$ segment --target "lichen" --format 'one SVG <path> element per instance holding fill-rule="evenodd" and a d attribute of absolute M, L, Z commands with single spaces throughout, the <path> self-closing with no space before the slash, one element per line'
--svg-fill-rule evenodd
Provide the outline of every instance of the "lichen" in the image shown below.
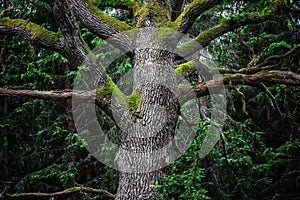
<path fill-rule="evenodd" d="M 35 39 L 37 39 L 49 42 L 50 43 L 57 42 L 59 39 L 59 33 L 56 33 L 48 30 L 32 22 L 27 21 L 22 19 L 15 19 L 3 18 L 1 19 L 0 20 L 0 24 L 3 25 L 11 27 L 18 27 L 30 32 L 30 35 Z"/>
<path fill-rule="evenodd" d="M 194 70 L 195 69 L 194 64 L 195 66 L 195 61 L 191 60 L 193 61 L 190 61 L 186 63 L 181 64 L 177 67 L 175 71 L 176 71 L 176 74 L 181 75 L 185 75 L 190 72 Z"/>

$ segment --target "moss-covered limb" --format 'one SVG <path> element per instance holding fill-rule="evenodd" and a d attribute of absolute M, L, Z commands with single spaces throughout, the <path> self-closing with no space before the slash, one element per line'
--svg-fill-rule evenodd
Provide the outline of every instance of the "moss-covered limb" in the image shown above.
<path fill-rule="evenodd" d="M 25 90 L 16 90 L 12 89 L 0 88 L 0 97 L 16 97 L 29 98 L 40 99 L 56 101 L 64 101 L 74 97 L 78 100 L 82 100 L 82 101 L 94 103 L 102 109 L 110 116 L 112 116 L 109 104 L 104 98 L 96 95 L 94 91 L 65 90 L 51 91 L 47 91 Z"/>
<path fill-rule="evenodd" d="M 145 5 L 138 10 L 136 11 L 135 15 L 138 19 L 136 26 L 136 28 L 153 26 L 158 27 L 167 27 L 171 26 L 171 18 L 169 10 L 169 8 L 166 3 L 167 2 L 157 1 L 147 1 Z"/>
<path fill-rule="evenodd" d="M 41 45 L 52 48 L 53 49 L 59 49 L 59 38 L 60 34 L 48 30 L 32 22 L 21 19 L 0 18 L 0 33 L 3 33 L 7 35 L 13 35 L 24 38 L 24 39 L 29 40 L 39 45 Z"/>
<path fill-rule="evenodd" d="M 94 194 L 98 194 L 102 195 L 108 199 L 115 199 L 115 195 L 114 195 L 109 192 L 105 190 L 97 189 L 86 187 L 72 187 L 74 188 L 69 188 L 62 191 L 51 193 L 39 193 L 41 192 L 34 193 L 28 193 L 10 194 L 5 194 L 5 197 L 10 198 L 15 198 L 34 197 L 52 197 L 64 195 L 67 195 L 80 192 L 90 193 Z"/>
<path fill-rule="evenodd" d="M 175 21 L 175 29 L 183 33 L 186 33 L 200 14 L 212 8 L 221 3 L 222 3 L 222 0 L 195 0 L 187 6 L 184 10 L 177 18 Z"/>
<path fill-rule="evenodd" d="M 183 56 L 187 56 L 193 54 L 193 53 L 201 48 L 205 47 L 213 40 L 218 37 L 239 27 L 250 24 L 260 23 L 266 21 L 271 18 L 275 16 L 274 15 L 278 10 L 279 8 L 283 8 L 286 4 L 286 0 L 275 0 L 269 7 L 265 8 L 265 12 L 257 13 L 259 12 L 253 12 L 246 14 L 242 14 L 237 17 L 235 17 L 225 20 L 219 24 L 215 26 L 200 33 L 197 37 L 190 41 L 178 47 L 179 51 Z M 197 44 L 199 45 L 194 45 Z"/>
<path fill-rule="evenodd" d="M 100 10 L 88 0 L 66 0 L 70 6 L 76 18 L 80 21 L 82 25 L 91 31 L 92 33 L 101 38 L 104 39 L 110 38 L 110 43 L 114 45 L 118 48 L 125 51 L 130 51 L 129 44 L 131 43 L 129 37 L 124 31 L 130 30 L 132 27 L 125 23 L 116 19 L 116 18 L 110 16 Z"/>

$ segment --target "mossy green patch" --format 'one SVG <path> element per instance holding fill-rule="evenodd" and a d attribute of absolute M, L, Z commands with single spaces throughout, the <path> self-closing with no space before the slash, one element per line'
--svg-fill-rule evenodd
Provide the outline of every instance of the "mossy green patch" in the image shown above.
<path fill-rule="evenodd" d="M 138 110 L 139 106 L 141 106 L 142 100 L 140 96 L 140 92 L 139 91 L 135 91 L 129 96 L 128 103 L 128 110 L 130 114 L 137 118 L 139 117 L 140 112 Z"/>
<path fill-rule="evenodd" d="M 135 16 L 135 17 L 139 16 L 139 18 L 136 27 L 141 27 L 146 20 L 151 18 L 151 20 L 154 20 L 154 26 L 157 27 L 170 27 L 171 21 L 171 17 L 169 11 L 167 7 L 164 7 L 159 4 L 155 2 L 147 2 L 145 6 L 136 11 Z"/>
<path fill-rule="evenodd" d="M 15 19 L 4 18 L 0 19 L 0 24 L 3 25 L 11 27 L 18 27 L 23 29 L 29 32 L 33 38 L 48 42 L 49 43 L 54 43 L 58 41 L 59 39 L 59 33 L 56 33 L 48 30 L 34 23 L 21 19 Z"/>
<path fill-rule="evenodd" d="M 189 62 L 178 65 L 178 66 L 175 71 L 176 71 L 176 74 L 181 75 L 185 75 L 190 72 L 194 70 L 195 68 L 195 61 L 191 60 L 193 61 L 189 61 Z"/>
<path fill-rule="evenodd" d="M 96 95 L 101 98 L 113 95 L 118 98 L 121 102 L 121 103 L 125 104 L 126 100 L 126 97 L 113 81 L 108 75 L 106 75 L 106 79 L 107 81 L 106 85 L 103 85 L 97 88 L 96 91 Z"/>

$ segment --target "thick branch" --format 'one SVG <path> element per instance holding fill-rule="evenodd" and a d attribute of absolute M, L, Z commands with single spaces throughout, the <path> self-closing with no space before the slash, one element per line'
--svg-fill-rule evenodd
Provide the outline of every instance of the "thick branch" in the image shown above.
<path fill-rule="evenodd" d="M 284 0 L 276 0 L 270 7 L 266 8 L 265 9 L 264 15 L 261 14 L 256 12 L 253 12 L 237 18 L 232 18 L 225 21 L 209 29 L 202 32 L 195 38 L 191 41 L 184 44 L 178 47 L 181 52 L 183 53 L 180 54 L 186 56 L 191 55 L 200 48 L 206 47 L 211 41 L 218 37 L 223 35 L 228 32 L 232 31 L 239 27 L 250 24 L 254 24 L 259 23 L 266 21 L 274 16 L 274 15 L 278 10 L 278 8 L 283 7 L 281 6 L 286 5 L 286 1 Z M 194 44 L 199 43 L 196 45 Z"/>
<path fill-rule="evenodd" d="M 65 100 L 72 97 L 73 96 L 77 96 L 82 98 L 83 99 L 96 99 L 94 94 L 92 92 L 82 91 L 63 90 L 59 91 L 44 91 L 24 90 L 16 90 L 10 89 L 0 88 L 0 96 L 13 97 L 22 97 L 33 98 L 49 100 L 60 101 Z"/>
<path fill-rule="evenodd" d="M 183 33 L 186 33 L 192 25 L 199 15 L 208 10 L 214 7 L 222 2 L 221 0 L 194 0 L 178 17 L 175 22 L 177 30 Z"/>
<path fill-rule="evenodd" d="M 59 40 L 59 34 L 48 30 L 34 23 L 25 20 L 19 19 L 0 18 L 0 34 L 11 35 L 21 37 L 34 43 L 38 45 L 39 45 L 50 48 L 57 51 L 59 50 L 60 43 Z"/>
<path fill-rule="evenodd" d="M 98 194 L 102 195 L 108 199 L 115 199 L 115 196 L 109 192 L 105 190 L 96 189 L 87 187 L 73 187 L 59 192 L 49 193 L 29 193 L 11 194 L 7 194 L 4 196 L 12 198 L 37 197 L 51 197 L 64 195 L 76 193 L 81 192 L 89 193 Z"/>
<path fill-rule="evenodd" d="M 215 91 L 211 88 L 217 88 L 221 86 L 222 84 L 227 85 L 240 85 L 261 86 L 261 82 L 267 85 L 282 84 L 292 85 L 296 86 L 300 86 L 300 75 L 293 72 L 287 71 L 271 70 L 273 71 L 265 71 L 254 74 L 238 74 L 230 75 L 220 78 L 217 79 L 204 82 L 198 84 L 196 88 L 199 90 L 199 96 L 204 96 L 208 95 L 210 91 Z"/>
<path fill-rule="evenodd" d="M 129 46 L 130 38 L 123 32 L 131 29 L 131 27 L 125 23 L 120 21 L 117 19 L 108 15 L 97 8 L 93 4 L 87 0 L 67 0 L 75 15 L 81 23 L 93 33 L 102 39 L 106 39 L 111 37 L 110 42 L 116 47 L 125 51 L 129 51 L 128 46 Z"/>
<path fill-rule="evenodd" d="M 209 89 L 211 88 L 220 86 L 221 84 L 228 85 L 240 85 L 261 86 L 261 82 L 267 85 L 281 84 L 285 84 L 289 85 L 300 86 L 300 75 L 294 72 L 286 71 L 273 70 L 271 71 L 264 71 L 259 73 L 253 74 L 238 74 L 228 75 L 217 79 L 199 83 L 195 88 L 200 91 L 199 95 L 203 96 L 208 95 Z M 96 102 L 100 102 L 99 98 L 97 98 L 95 92 L 83 91 L 73 91 L 69 90 L 55 91 L 43 91 L 21 90 L 17 90 L 0 88 L 0 96 L 15 97 L 24 97 L 33 98 L 46 99 L 58 101 L 64 100 L 73 96 L 78 97 L 84 100 L 95 100 Z"/>

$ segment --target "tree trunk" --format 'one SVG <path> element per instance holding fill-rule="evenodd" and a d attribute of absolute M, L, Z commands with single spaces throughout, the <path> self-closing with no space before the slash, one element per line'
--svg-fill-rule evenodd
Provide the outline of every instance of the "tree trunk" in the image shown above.
<path fill-rule="evenodd" d="M 129 99 L 129 110 L 130 120 L 120 127 L 119 141 L 120 145 L 116 163 L 120 171 L 119 178 L 118 199 L 154 199 L 159 196 L 159 192 L 154 190 L 155 180 L 160 180 L 170 173 L 172 139 L 173 139 L 180 108 L 179 104 L 175 72 L 173 68 L 174 64 L 174 54 L 170 53 L 157 39 L 157 30 L 153 28 L 141 31 L 136 34 L 133 64 L 134 68 L 134 77 L 133 92 Z"/>

